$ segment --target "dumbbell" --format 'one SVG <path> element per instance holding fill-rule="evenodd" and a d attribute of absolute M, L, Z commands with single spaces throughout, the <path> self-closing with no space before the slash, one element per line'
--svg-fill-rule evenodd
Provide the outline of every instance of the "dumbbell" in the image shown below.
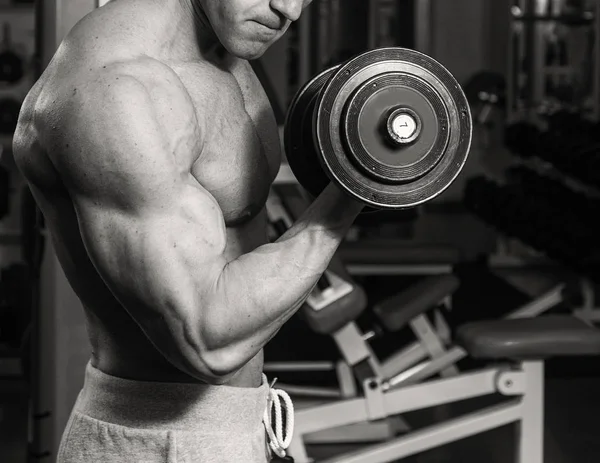
<path fill-rule="evenodd" d="M 543 191 L 533 192 L 513 182 L 499 187 L 500 193 L 512 197 L 512 207 L 508 208 L 509 216 L 504 227 L 513 229 L 519 238 L 543 250 L 552 249 L 562 249 L 566 254 L 579 255 L 590 247 L 594 236 L 593 229 L 587 225 L 585 217 L 573 213 L 567 204 L 556 202 L 546 197 Z M 521 226 L 514 228 L 517 223 Z"/>
<path fill-rule="evenodd" d="M 562 182 L 539 173 L 527 167 L 522 166 L 513 166 L 506 170 L 506 177 L 508 182 L 516 184 L 530 195 L 544 199 L 571 213 L 579 216 L 585 218 L 590 227 L 595 228 L 598 226 L 593 219 L 598 210 L 600 210 L 600 200 L 591 197 L 579 191 L 576 191 Z"/>
<path fill-rule="evenodd" d="M 551 258 L 569 265 L 587 273 L 598 260 L 590 256 L 590 252 L 598 248 L 594 239 L 595 235 L 589 228 L 576 223 L 569 223 L 568 219 L 560 216 L 561 211 L 554 210 L 551 202 L 543 202 L 529 194 L 524 190 L 501 184 L 481 176 L 470 179 L 465 190 L 465 205 L 484 221 L 505 235 L 518 239 Z"/>
<path fill-rule="evenodd" d="M 296 93 L 287 112 L 284 130 L 284 143 L 287 160 L 296 178 L 312 197 L 316 197 L 331 182 L 371 209 L 405 209 L 419 205 L 441 194 L 458 176 L 466 162 L 472 139 L 472 122 L 469 106 L 461 87 L 447 69 L 427 55 L 411 50 L 395 47 L 371 50 L 324 71 L 309 81 Z"/>
<path fill-rule="evenodd" d="M 532 124 L 524 122 L 519 122 L 507 126 L 504 135 L 504 143 L 507 148 L 516 155 L 525 158 L 533 156 L 537 150 L 537 144 L 536 142 L 541 133 L 539 129 Z"/>
<path fill-rule="evenodd" d="M 554 133 L 561 133 L 561 134 L 565 131 L 572 131 L 578 128 L 577 119 L 580 119 L 576 115 L 569 111 L 563 110 L 559 110 L 545 116 L 545 122 L 546 120 L 548 130 Z"/>
<path fill-rule="evenodd" d="M 556 169 L 585 183 L 596 186 L 600 186 L 600 142 L 593 139 L 586 130 L 580 133 L 574 131 L 570 133 L 562 130 L 550 131 L 541 131 L 531 124 L 522 122 L 510 125 L 505 131 L 505 145 L 516 155 L 523 158 L 537 157 L 553 165 Z"/>
<path fill-rule="evenodd" d="M 565 153 L 561 160 L 561 164 L 563 169 L 582 181 L 593 186 L 600 186 L 600 143 L 596 142 L 591 142 L 587 145 L 583 146 L 578 150 L 571 153 L 572 154 Z"/>
<path fill-rule="evenodd" d="M 554 165 L 557 169 L 571 176 L 591 185 L 600 185 L 600 142 L 586 130 L 578 130 L 573 127 L 572 131 L 562 129 L 548 130 L 540 135 L 537 150 L 535 155 Z M 568 123 L 567 127 L 572 126 Z"/>
<path fill-rule="evenodd" d="M 563 134 L 567 136 L 568 138 L 579 137 L 591 138 L 598 141 L 600 135 L 598 132 L 599 127 L 598 123 L 589 120 L 584 118 L 578 113 L 566 110 L 562 110 L 545 117 L 548 124 L 547 130 L 552 133 Z"/>

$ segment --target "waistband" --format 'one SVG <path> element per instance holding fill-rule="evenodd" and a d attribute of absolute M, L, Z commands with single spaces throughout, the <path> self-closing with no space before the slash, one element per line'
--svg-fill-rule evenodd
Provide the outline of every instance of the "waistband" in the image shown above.
<path fill-rule="evenodd" d="M 190 431 L 206 433 L 236 432 L 242 434 L 253 432 L 261 426 L 269 394 L 269 385 L 264 374 L 261 386 L 254 388 L 242 388 L 223 385 L 218 386 L 205 384 L 148 382 L 124 379 L 105 374 L 88 363 L 86 368 L 84 386 L 75 404 L 74 411 L 105 422 L 141 429 Z"/>

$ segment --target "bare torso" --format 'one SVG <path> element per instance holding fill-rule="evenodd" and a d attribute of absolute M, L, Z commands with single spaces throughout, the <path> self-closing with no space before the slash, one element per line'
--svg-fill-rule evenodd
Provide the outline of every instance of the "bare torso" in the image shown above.
<path fill-rule="evenodd" d="M 264 207 L 269 188 L 279 169 L 280 146 L 276 122 L 263 89 L 247 62 L 231 58 L 216 64 L 209 61 L 187 62 L 150 58 L 147 48 L 148 37 L 130 37 L 105 27 L 107 17 L 96 18 L 93 14 L 86 18 L 84 27 L 72 34 L 27 98 L 23 111 L 31 116 L 40 105 L 44 107 L 41 118 L 34 117 L 35 130 L 30 131 L 29 140 L 14 153 L 44 214 L 58 257 L 71 284 L 84 305 L 92 349 L 92 364 L 103 372 L 124 378 L 153 381 L 193 382 L 197 381 L 173 366 L 158 352 L 126 310 L 114 297 L 96 271 L 83 245 L 73 204 L 52 161 L 52 151 L 61 147 L 45 145 L 43 133 L 49 130 L 60 130 L 61 120 L 52 120 L 52 105 L 59 105 L 68 92 L 85 91 L 85 83 L 104 68 L 124 66 L 151 90 L 157 116 L 185 181 L 211 192 L 221 208 L 227 229 L 226 257 L 231 260 L 266 243 L 266 218 Z M 253 387 L 261 384 L 262 351 L 234 377 L 229 384 L 244 387 Z"/>

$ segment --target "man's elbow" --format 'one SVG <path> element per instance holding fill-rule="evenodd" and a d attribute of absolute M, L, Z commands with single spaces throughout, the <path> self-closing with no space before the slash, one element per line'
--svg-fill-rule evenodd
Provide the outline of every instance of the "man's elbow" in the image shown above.
<path fill-rule="evenodd" d="M 213 304 L 205 303 L 201 313 L 196 312 L 194 317 L 181 324 L 183 331 L 180 340 L 184 342 L 182 352 L 186 358 L 186 363 L 203 375 L 207 376 L 206 381 L 213 383 L 225 383 L 244 367 L 253 356 L 253 348 L 248 346 L 248 339 L 240 334 L 240 330 L 236 328 L 236 321 L 232 319 L 230 312 L 220 304 Z M 185 313 L 195 313 L 190 310 Z"/>
<path fill-rule="evenodd" d="M 206 383 L 218 385 L 227 383 L 235 374 L 240 369 L 236 367 L 236 361 L 227 353 L 222 350 L 216 350 L 198 349 L 187 344 L 183 349 L 180 349 L 178 353 L 169 356 L 171 363 L 183 372 L 195 379 Z"/>
<path fill-rule="evenodd" d="M 226 349 L 220 349 L 211 352 L 205 355 L 205 363 L 210 374 L 212 383 L 217 384 L 225 384 L 229 382 L 244 365 L 245 363 L 239 355 L 234 355 L 233 351 Z"/>
<path fill-rule="evenodd" d="M 216 378 L 227 379 L 233 376 L 248 363 L 248 361 L 256 355 L 256 349 L 248 337 L 244 335 L 245 327 L 240 327 L 238 321 L 234 319 L 227 309 L 215 305 L 214 309 L 205 311 L 204 323 L 200 324 L 199 343 L 201 347 L 203 359 L 207 367 Z"/>
<path fill-rule="evenodd" d="M 225 384 L 247 363 L 245 356 L 240 353 L 238 348 L 221 340 L 217 343 L 213 336 L 201 336 L 202 340 L 196 339 L 196 342 L 191 342 L 188 338 L 182 353 L 184 358 L 182 360 L 193 375 L 195 377 L 211 384 Z"/>

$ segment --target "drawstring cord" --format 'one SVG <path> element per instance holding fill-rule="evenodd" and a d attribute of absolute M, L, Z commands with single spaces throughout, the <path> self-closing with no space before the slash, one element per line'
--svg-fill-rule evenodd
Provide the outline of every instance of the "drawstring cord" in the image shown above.
<path fill-rule="evenodd" d="M 284 391 L 280 389 L 274 389 L 273 387 L 277 379 L 276 377 L 270 384 L 267 405 L 264 415 L 263 420 L 268 437 L 270 449 L 279 457 L 286 458 L 286 450 L 291 443 L 293 437 L 294 425 L 294 409 L 292 401 L 288 394 Z M 283 404 L 285 407 L 285 427 L 283 420 Z M 272 421 L 273 411 L 274 409 L 274 424 Z"/>

